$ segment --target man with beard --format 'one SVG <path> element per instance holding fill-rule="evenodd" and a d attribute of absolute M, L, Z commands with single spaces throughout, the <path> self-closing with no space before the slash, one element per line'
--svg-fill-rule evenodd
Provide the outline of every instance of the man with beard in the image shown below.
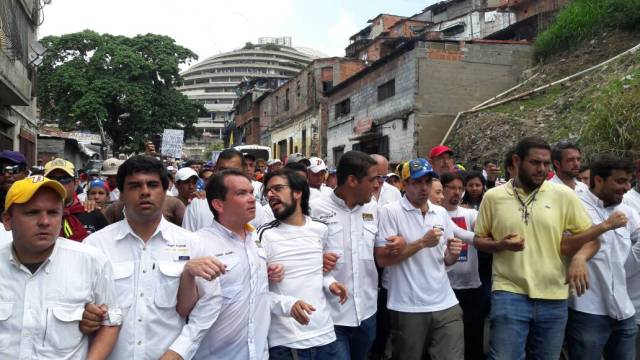
<path fill-rule="evenodd" d="M 323 222 L 309 217 L 309 189 L 306 179 L 292 170 L 286 169 L 268 174 L 265 179 L 265 194 L 276 219 L 258 229 L 258 240 L 266 252 L 267 261 L 282 263 L 287 270 L 288 275 L 281 283 L 270 283 L 272 302 L 272 319 L 269 333 L 270 359 L 293 359 L 294 354 L 303 359 L 333 360 L 337 354 L 335 330 L 323 288 L 339 297 L 341 305 L 347 298 L 347 289 L 329 273 L 322 273 L 323 245 L 328 235 L 328 228 Z M 299 324 L 291 321 L 292 316 Z"/>
<path fill-rule="evenodd" d="M 324 244 L 325 254 L 324 266 L 326 270 L 334 269 L 333 274 L 335 278 L 346 286 L 352 295 L 343 305 L 338 300 L 330 297 L 329 302 L 336 332 L 338 352 L 336 359 L 346 359 L 361 360 L 365 359 L 375 337 L 376 329 L 376 318 L 378 277 L 373 255 L 373 250 L 378 224 L 377 205 L 372 199 L 372 195 L 379 185 L 376 178 L 376 161 L 366 154 L 358 151 L 349 151 L 340 158 L 337 170 L 338 186 L 331 195 L 322 197 L 312 205 L 311 215 L 327 223 L 329 231 L 327 240 Z"/>
<path fill-rule="evenodd" d="M 516 145 L 512 159 L 517 172 L 515 178 L 506 184 L 487 191 L 480 208 L 475 230 L 475 245 L 478 250 L 494 253 L 493 262 L 493 289 L 491 305 L 490 359 L 519 359 L 525 356 L 543 359 L 559 358 L 567 317 L 567 301 L 569 293 L 563 256 L 572 256 L 603 232 L 625 224 L 626 220 L 615 214 L 599 225 L 593 226 L 580 200 L 570 188 L 545 181 L 551 161 L 551 148 L 543 139 L 536 137 L 525 137 Z M 586 280 L 583 276 L 577 279 L 569 278 L 570 285 L 579 293 L 585 292 Z"/>
<path fill-rule="evenodd" d="M 552 149 L 551 155 L 553 167 L 555 171 L 555 175 L 550 180 L 552 183 L 563 184 L 574 190 L 577 194 L 584 193 L 589 191 L 589 187 L 583 183 L 577 180 L 580 172 L 581 158 L 581 150 L 577 145 L 567 141 L 559 141 Z"/>
<path fill-rule="evenodd" d="M 625 264 L 631 252 L 632 245 L 637 243 L 640 236 L 640 216 L 630 207 L 622 203 L 623 196 L 630 189 L 634 163 L 606 154 L 591 164 L 591 187 L 589 191 L 579 195 L 593 223 L 598 224 L 617 212 L 623 214 L 628 220 L 627 225 L 612 231 L 607 231 L 600 235 L 600 249 L 587 263 L 590 281 L 589 291 L 580 297 L 572 296 L 569 302 L 569 316 L 567 324 L 567 339 L 569 358 L 573 360 L 599 360 L 603 355 L 605 359 L 628 360 L 635 360 L 635 341 L 637 330 L 634 317 L 635 309 L 627 292 Z M 633 273 L 639 272 L 640 268 L 637 264 L 629 269 Z M 633 252 L 640 250 L 634 248 Z"/>
<path fill-rule="evenodd" d="M 84 242 L 102 250 L 113 264 L 116 289 L 119 303 L 125 313 L 122 330 L 109 359 L 191 359 L 198 349 L 200 342 L 219 313 L 221 301 L 219 281 L 204 281 L 198 283 L 198 293 L 194 298 L 193 312 L 178 301 L 180 277 L 190 280 L 197 276 L 212 280 L 224 272 L 224 265 L 213 257 L 207 257 L 199 238 L 194 234 L 168 222 L 161 214 L 168 186 L 168 172 L 159 159 L 143 155 L 137 155 L 126 160 L 119 168 L 116 177 L 121 199 L 125 206 L 125 218 L 87 237 Z M 91 332 L 104 315 L 99 303 L 87 305 L 83 320 L 82 329 L 86 332 Z M 184 320 L 189 314 L 189 322 Z"/>
<path fill-rule="evenodd" d="M 376 260 L 388 273 L 388 298 L 387 305 L 391 316 L 393 359 L 417 360 L 428 357 L 432 358 L 458 360 L 464 358 L 464 338 L 462 318 L 462 312 L 448 279 L 446 267 L 456 263 L 463 243 L 453 236 L 454 227 L 445 209 L 429 201 L 432 179 L 438 176 L 426 159 L 417 158 L 407 162 L 402 166 L 401 174 L 406 194 L 400 201 L 385 205 L 380 211 L 379 232 L 377 236 L 375 252 Z M 399 237 L 407 245 L 401 250 L 390 249 L 389 244 L 397 242 Z"/>

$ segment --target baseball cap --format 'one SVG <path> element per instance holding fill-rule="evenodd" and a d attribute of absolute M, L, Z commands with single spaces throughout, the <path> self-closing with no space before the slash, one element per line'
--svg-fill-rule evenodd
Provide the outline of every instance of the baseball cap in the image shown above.
<path fill-rule="evenodd" d="M 0 159 L 3 159 L 8 160 L 16 164 L 22 164 L 26 165 L 26 159 L 24 155 L 18 152 L 9 150 L 3 150 L 0 154 Z"/>
<path fill-rule="evenodd" d="M 103 162 L 101 171 L 101 175 L 109 176 L 110 175 L 117 175 L 117 172 L 119 167 L 122 163 L 122 161 L 118 159 L 114 158 L 108 158 Z"/>
<path fill-rule="evenodd" d="M 100 187 L 104 189 L 105 191 L 110 192 L 110 189 L 108 183 L 100 179 L 95 179 L 90 182 L 88 188 L 89 190 L 95 187 Z"/>
<path fill-rule="evenodd" d="M 418 158 L 409 161 L 403 164 L 401 174 L 401 178 L 405 180 L 409 178 L 418 179 L 424 176 L 429 176 L 437 178 L 438 176 L 434 171 L 430 163 L 426 159 L 422 158 Z"/>
<path fill-rule="evenodd" d="M 327 167 L 324 161 L 321 159 L 317 157 L 310 157 L 309 160 L 311 165 L 307 168 L 314 173 L 318 173 L 321 171 L 326 171 Z"/>
<path fill-rule="evenodd" d="M 46 163 L 44 169 L 44 176 L 48 176 L 52 171 L 58 169 L 62 170 L 72 177 L 75 177 L 75 166 L 70 162 L 61 158 L 57 158 L 53 160 Z"/>
<path fill-rule="evenodd" d="M 392 177 L 393 176 L 398 177 L 399 179 L 399 175 L 393 172 L 389 173 L 385 176 L 388 178 Z"/>
<path fill-rule="evenodd" d="M 196 171 L 189 167 L 183 167 L 176 172 L 175 179 L 177 181 L 184 181 L 190 179 L 191 177 L 195 177 L 198 178 L 198 175 Z"/>
<path fill-rule="evenodd" d="M 12 184 L 7 193 L 5 201 L 5 210 L 9 209 L 10 206 L 14 204 L 22 204 L 28 202 L 41 187 L 47 187 L 53 189 L 60 196 L 61 200 L 66 198 L 66 192 L 63 186 L 59 182 L 52 180 L 40 175 L 35 176 L 31 176 L 15 182 Z"/>
<path fill-rule="evenodd" d="M 287 159 L 287 163 L 293 163 L 298 162 L 306 158 L 305 157 L 303 154 L 299 153 L 292 153 L 294 154 L 290 154 Z"/>
<path fill-rule="evenodd" d="M 452 149 L 447 146 L 443 145 L 440 145 L 433 147 L 430 152 L 429 158 L 431 158 L 432 159 L 441 155 L 448 152 L 448 153 L 453 154 L 454 152 Z"/>
<path fill-rule="evenodd" d="M 282 161 L 278 159 L 272 159 L 267 162 L 268 167 L 269 166 L 271 166 L 277 163 L 282 163 Z"/>

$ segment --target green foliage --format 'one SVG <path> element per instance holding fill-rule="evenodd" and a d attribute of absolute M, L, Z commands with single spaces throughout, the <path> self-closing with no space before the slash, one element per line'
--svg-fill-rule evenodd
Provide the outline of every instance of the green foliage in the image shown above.
<path fill-rule="evenodd" d="M 264 45 L 263 48 L 265 50 L 280 51 L 280 47 L 278 45 L 269 43 L 269 44 Z"/>
<path fill-rule="evenodd" d="M 245 50 L 250 50 L 255 48 L 255 45 L 253 43 L 249 42 L 247 42 L 242 49 Z"/>
<path fill-rule="evenodd" d="M 640 0 L 574 0 L 558 13 L 556 20 L 548 30 L 539 35 L 535 43 L 536 52 L 538 56 L 545 57 L 564 50 L 573 49 L 581 43 L 608 29 L 635 30 L 640 29 Z"/>
<path fill-rule="evenodd" d="M 176 44 L 170 37 L 152 34 L 141 35 L 131 38 L 98 33 L 88 30 L 77 33 L 46 37 L 40 41 L 48 50 L 38 71 L 38 95 L 42 118 L 51 121 L 57 121 L 62 129 L 87 129 L 98 133 L 100 121 L 105 132 L 113 141 L 114 153 L 125 147 L 129 150 L 143 150 L 144 140 L 168 128 L 185 129 L 187 134 L 191 134 L 199 113 L 204 112 L 203 106 L 189 99 L 174 88 L 182 82 L 179 72 L 179 65 L 197 57 L 192 51 Z"/>

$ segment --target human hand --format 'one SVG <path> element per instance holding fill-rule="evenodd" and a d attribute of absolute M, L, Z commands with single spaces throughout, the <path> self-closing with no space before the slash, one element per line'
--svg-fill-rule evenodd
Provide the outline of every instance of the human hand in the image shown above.
<path fill-rule="evenodd" d="M 302 325 L 306 325 L 309 323 L 309 319 L 308 315 L 311 315 L 316 309 L 312 305 L 308 304 L 302 300 L 298 300 L 291 308 L 291 315 L 296 321 Z"/>
<path fill-rule="evenodd" d="M 332 294 L 339 297 L 339 302 L 341 305 L 345 303 L 347 301 L 348 297 L 348 291 L 345 285 L 341 283 L 336 281 L 329 286 L 329 289 Z"/>

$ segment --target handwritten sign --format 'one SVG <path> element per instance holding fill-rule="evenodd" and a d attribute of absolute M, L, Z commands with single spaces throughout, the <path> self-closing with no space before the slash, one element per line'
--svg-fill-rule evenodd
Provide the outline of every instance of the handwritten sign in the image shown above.
<path fill-rule="evenodd" d="M 161 153 L 162 155 L 169 156 L 175 158 L 182 158 L 182 151 L 184 136 L 184 130 L 165 129 L 163 133 Z"/>

